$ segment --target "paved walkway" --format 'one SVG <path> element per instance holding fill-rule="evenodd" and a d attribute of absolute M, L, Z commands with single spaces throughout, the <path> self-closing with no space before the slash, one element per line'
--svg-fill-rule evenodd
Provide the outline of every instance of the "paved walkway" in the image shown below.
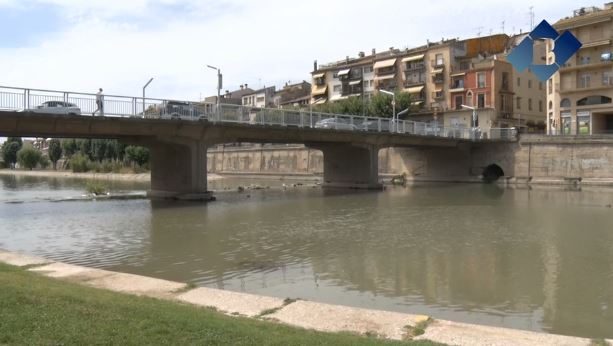
<path fill-rule="evenodd" d="M 50 261 L 46 259 L 13 253 L 0 250 L 0 262 L 22 267 L 27 266 L 29 270 L 50 277 L 69 281 L 89 286 L 118 292 L 179 301 L 212 308 L 230 315 L 238 315 L 269 320 L 309 329 L 328 332 L 351 332 L 367 335 L 376 335 L 383 338 L 400 340 L 404 339 L 429 340 L 454 345 L 585 345 L 590 345 L 591 340 L 587 339 L 503 328 L 475 325 L 432 319 L 427 316 L 356 308 L 298 300 L 290 300 L 208 288 L 190 288 L 187 284 L 124 273 L 120 273 Z M 424 334 L 413 337 L 415 327 L 424 329 Z"/>

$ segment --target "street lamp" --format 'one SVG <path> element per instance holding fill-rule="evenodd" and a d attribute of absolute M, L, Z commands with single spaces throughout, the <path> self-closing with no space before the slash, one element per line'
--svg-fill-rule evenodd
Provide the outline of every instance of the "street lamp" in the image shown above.
<path fill-rule="evenodd" d="M 391 95 L 393 99 L 392 100 L 393 111 L 392 118 L 394 125 L 395 132 L 397 132 L 398 128 L 397 126 L 395 106 L 396 106 L 395 95 L 395 93 L 382 89 L 378 90 L 384 94 Z"/>
<path fill-rule="evenodd" d="M 217 71 L 217 75 L 218 79 L 217 84 L 217 99 L 216 103 L 218 115 L 220 115 L 220 96 L 222 87 L 222 75 L 220 69 L 216 67 L 209 65 L 206 66 L 209 68 Z"/>
<path fill-rule="evenodd" d="M 477 108 L 465 105 L 462 104 L 461 106 L 462 108 L 472 110 L 472 133 L 474 137 L 475 133 L 477 125 Z"/>
<path fill-rule="evenodd" d="M 143 98 L 142 102 L 143 106 L 143 118 L 145 115 L 145 110 L 146 112 L 145 106 L 146 108 L 145 102 L 145 98 L 146 96 L 145 91 L 148 85 L 152 82 L 154 78 L 152 77 L 143 87 Z"/>

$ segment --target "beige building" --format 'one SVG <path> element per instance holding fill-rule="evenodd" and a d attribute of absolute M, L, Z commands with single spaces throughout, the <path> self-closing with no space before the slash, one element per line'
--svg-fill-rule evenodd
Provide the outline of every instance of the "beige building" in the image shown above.
<path fill-rule="evenodd" d="M 332 102 L 354 96 L 362 96 L 365 100 L 381 89 L 391 91 L 398 90 L 412 94 L 412 107 L 409 119 L 453 126 L 472 126 L 472 112 L 461 109 L 461 104 L 474 105 L 479 108 L 485 119 L 478 125 L 485 130 L 491 127 L 519 127 L 534 126 L 538 123 L 545 124 L 545 88 L 529 71 L 518 75 L 505 60 L 505 54 L 525 37 L 510 37 L 503 34 L 463 40 L 454 39 L 428 43 L 420 47 L 402 50 L 391 48 L 387 51 L 366 56 L 362 52 L 355 58 L 315 67 L 313 72 L 312 103 Z M 477 78 L 483 79 L 479 84 Z"/>
<path fill-rule="evenodd" d="M 613 48 L 612 44 L 613 36 L 613 3 L 608 3 L 602 8 L 593 7 L 577 9 L 572 16 L 559 21 L 553 25 L 560 33 L 568 29 L 581 41 L 582 47 L 547 83 L 547 134 L 580 135 L 586 135 L 608 133 L 613 133 L 613 61 L 611 55 Z M 549 56 L 549 63 L 553 63 L 553 57 Z"/>

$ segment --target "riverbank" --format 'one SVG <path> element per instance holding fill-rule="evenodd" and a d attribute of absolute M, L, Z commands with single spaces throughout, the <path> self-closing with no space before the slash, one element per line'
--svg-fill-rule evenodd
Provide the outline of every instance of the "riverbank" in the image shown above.
<path fill-rule="evenodd" d="M 426 316 L 346 307 L 292 299 L 281 299 L 201 287 L 196 288 L 181 283 L 66 264 L 8 252 L 0 251 L 0 261 L 10 265 L 0 265 L 0 300 L 2 308 L 13 313 L 3 315 L 0 327 L 0 342 L 12 344 L 63 343 L 91 344 L 101 343 L 157 344 L 161 343 L 272 344 L 319 344 L 376 345 L 389 340 L 416 340 L 418 345 L 431 345 L 431 341 L 461 345 L 589 345 L 593 341 L 587 339 L 435 320 Z M 347 333 L 367 335 L 376 338 L 360 338 Z M 328 334 L 320 332 L 340 332 L 344 334 Z M 216 312 L 202 307 L 213 307 Z M 140 296 L 132 298 L 125 293 Z M 295 329 L 288 326 L 308 329 Z"/>
<path fill-rule="evenodd" d="M 126 181 L 145 182 L 149 182 L 151 178 L 150 173 L 131 174 L 121 173 L 99 173 L 93 172 L 75 173 L 71 171 L 60 170 L 56 171 L 48 170 L 35 170 L 31 171 L 23 170 L 0 169 L 0 175 L 10 175 L 32 177 L 66 178 L 79 179 L 101 180 L 116 181 Z M 222 176 L 215 174 L 208 174 L 208 180 L 215 180 L 222 179 Z"/>

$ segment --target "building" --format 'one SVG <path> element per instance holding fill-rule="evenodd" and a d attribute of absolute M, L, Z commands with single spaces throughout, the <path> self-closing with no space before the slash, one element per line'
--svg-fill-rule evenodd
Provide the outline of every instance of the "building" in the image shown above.
<path fill-rule="evenodd" d="M 284 87 L 275 94 L 274 99 L 274 104 L 278 107 L 304 107 L 310 105 L 311 93 L 311 84 L 305 81 L 301 81 L 303 82 L 292 84 L 286 83 Z"/>
<path fill-rule="evenodd" d="M 463 109 L 462 104 L 479 107 L 479 126 L 484 130 L 494 127 L 522 127 L 545 122 L 545 89 L 530 72 L 518 74 L 505 59 L 506 54 L 526 36 L 510 37 L 504 34 L 462 40 L 456 39 L 428 42 L 424 46 L 402 50 L 391 48 L 387 51 L 366 56 L 361 52 L 358 57 L 315 67 L 313 72 L 312 103 L 332 102 L 354 96 L 366 99 L 381 89 L 390 91 L 399 90 L 412 94 L 412 107 L 409 119 L 461 127 L 472 127 L 472 111 Z"/>
<path fill-rule="evenodd" d="M 259 90 L 254 91 L 250 93 L 247 93 L 242 96 L 242 100 L 241 105 L 246 106 L 261 108 L 271 108 L 275 106 L 275 102 L 274 102 L 276 87 L 272 86 L 273 87 L 265 87 Z"/>
<path fill-rule="evenodd" d="M 254 90 L 248 87 L 248 83 L 243 85 L 240 85 L 240 89 L 231 92 L 227 90 L 221 95 L 220 104 L 230 104 L 241 105 L 243 96 L 254 92 Z M 217 96 L 210 96 L 205 98 L 204 102 L 211 104 L 217 104 Z"/>
<path fill-rule="evenodd" d="M 572 17 L 560 20 L 553 25 L 559 32 L 569 30 L 581 41 L 582 47 L 547 83 L 547 134 L 582 135 L 613 133 L 613 68 L 612 51 L 613 25 L 612 21 L 613 13 L 613 3 L 608 3 L 602 8 L 592 7 L 575 10 Z M 548 55 L 549 63 L 553 63 L 553 57 Z"/>

